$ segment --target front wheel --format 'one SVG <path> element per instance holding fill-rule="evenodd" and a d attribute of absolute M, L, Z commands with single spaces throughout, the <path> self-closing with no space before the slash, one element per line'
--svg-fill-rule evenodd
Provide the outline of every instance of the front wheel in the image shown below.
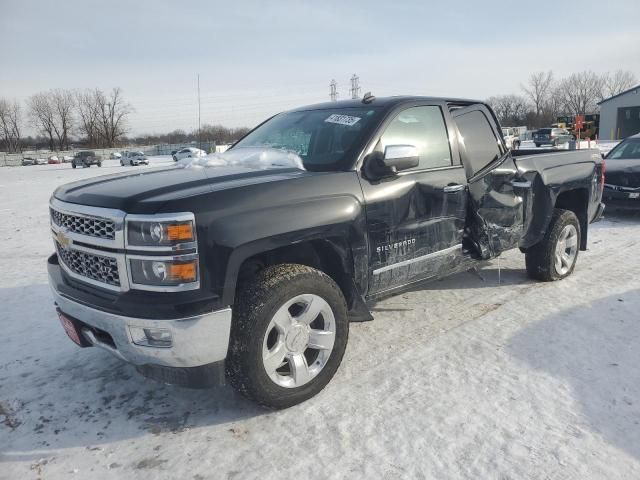
<path fill-rule="evenodd" d="M 176 156 L 175 155 L 172 157 L 174 161 L 175 162 L 179 161 L 178 160 Z"/>
<path fill-rule="evenodd" d="M 581 233 L 578 219 L 574 212 L 561 209 L 555 209 L 543 240 L 537 244 L 527 249 L 525 256 L 527 273 L 532 278 L 543 281 L 553 281 L 562 279 L 570 275 L 574 270 L 578 255 Z"/>
<path fill-rule="evenodd" d="M 230 346 L 226 369 L 231 385 L 246 396 L 260 404 L 274 408 L 287 408 L 311 398 L 323 389 L 335 374 L 342 360 L 347 343 L 349 327 L 345 299 L 340 289 L 332 279 L 322 272 L 306 266 L 294 264 L 283 264 L 265 268 L 252 282 L 240 287 L 234 309 Z"/>

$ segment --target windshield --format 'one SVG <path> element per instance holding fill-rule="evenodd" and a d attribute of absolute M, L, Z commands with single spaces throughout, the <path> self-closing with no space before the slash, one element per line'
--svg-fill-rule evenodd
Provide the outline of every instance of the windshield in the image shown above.
<path fill-rule="evenodd" d="M 636 139 L 629 139 L 623 142 L 618 145 L 607 155 L 606 159 L 640 159 L 640 138 Z"/>
<path fill-rule="evenodd" d="M 379 109 L 375 107 L 364 107 L 300 111 L 279 114 L 255 129 L 233 147 L 232 151 L 245 148 L 263 148 L 281 150 L 292 153 L 300 158 L 305 169 L 315 171 L 332 171 L 348 168 L 353 160 L 350 154 L 363 143 L 367 133 L 379 116 Z"/>

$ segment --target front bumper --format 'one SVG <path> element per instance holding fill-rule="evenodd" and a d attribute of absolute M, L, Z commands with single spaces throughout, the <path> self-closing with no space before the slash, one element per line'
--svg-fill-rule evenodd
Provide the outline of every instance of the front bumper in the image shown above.
<path fill-rule="evenodd" d="M 193 375 L 188 375 L 190 370 L 201 378 L 204 370 L 213 365 L 222 366 L 227 354 L 229 340 L 232 312 L 230 308 L 183 318 L 161 319 L 143 319 L 108 312 L 91 307 L 59 292 L 55 287 L 56 283 L 50 278 L 54 300 L 59 310 L 66 316 L 74 320 L 87 343 L 104 349 L 125 361 L 133 364 L 145 375 L 169 383 L 176 383 L 188 386 L 204 386 L 192 385 Z M 172 341 L 171 346 L 163 347 L 136 345 L 132 335 L 135 328 L 142 329 L 162 329 L 170 332 Z"/>

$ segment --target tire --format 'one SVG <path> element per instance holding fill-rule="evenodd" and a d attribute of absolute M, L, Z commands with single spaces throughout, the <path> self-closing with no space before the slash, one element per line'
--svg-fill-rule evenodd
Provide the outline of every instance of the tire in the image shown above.
<path fill-rule="evenodd" d="M 124 164 L 122 160 L 120 160 L 120 165 L 123 166 L 124 166 Z"/>
<path fill-rule="evenodd" d="M 102 162 L 98 162 L 97 165 L 99 167 L 103 166 L 102 165 Z"/>
<path fill-rule="evenodd" d="M 77 168 L 76 163 L 72 161 L 72 168 L 75 169 Z"/>
<path fill-rule="evenodd" d="M 131 158 L 129 161 L 130 166 L 134 166 L 133 160 Z"/>
<path fill-rule="evenodd" d="M 175 162 L 179 161 L 178 160 L 176 156 L 175 155 L 172 157 L 174 161 Z"/>
<path fill-rule="evenodd" d="M 525 259 L 527 272 L 530 277 L 542 281 L 553 281 L 562 279 L 570 275 L 574 270 L 578 255 L 580 245 L 581 233 L 578 218 L 571 210 L 555 209 L 544 237 L 539 243 L 527 249 Z M 564 242 L 564 249 L 558 246 L 560 242 Z M 556 251 L 560 248 L 561 252 Z"/>
<path fill-rule="evenodd" d="M 229 351 L 226 364 L 226 374 L 232 386 L 248 398 L 262 405 L 278 409 L 290 407 L 311 398 L 322 390 L 335 374 L 342 360 L 348 339 L 349 328 L 346 303 L 341 290 L 331 278 L 322 272 L 306 266 L 294 264 L 281 264 L 264 269 L 250 282 L 240 287 L 234 308 Z M 309 346 L 309 332 L 315 332 L 315 339 L 332 342 L 330 347 L 316 349 Z M 319 313 L 305 316 L 311 303 Z M 269 358 L 276 358 L 272 363 L 272 368 L 268 368 Z M 285 324 L 289 330 L 281 330 L 281 324 Z M 319 337 L 318 332 L 325 330 Z"/>
<path fill-rule="evenodd" d="M 535 143 L 535 147 L 538 148 L 542 145 L 538 143 Z"/>

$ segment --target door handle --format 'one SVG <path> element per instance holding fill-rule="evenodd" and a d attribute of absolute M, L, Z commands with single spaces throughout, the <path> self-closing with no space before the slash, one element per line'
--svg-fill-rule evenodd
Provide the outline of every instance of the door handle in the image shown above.
<path fill-rule="evenodd" d="M 461 191 L 465 189 L 465 186 L 460 184 L 456 184 L 452 185 L 448 185 L 444 187 L 444 192 L 447 193 L 452 193 Z"/>
<path fill-rule="evenodd" d="M 519 188 L 531 188 L 533 182 L 529 181 L 524 181 L 512 180 L 510 183 L 512 187 Z"/>

